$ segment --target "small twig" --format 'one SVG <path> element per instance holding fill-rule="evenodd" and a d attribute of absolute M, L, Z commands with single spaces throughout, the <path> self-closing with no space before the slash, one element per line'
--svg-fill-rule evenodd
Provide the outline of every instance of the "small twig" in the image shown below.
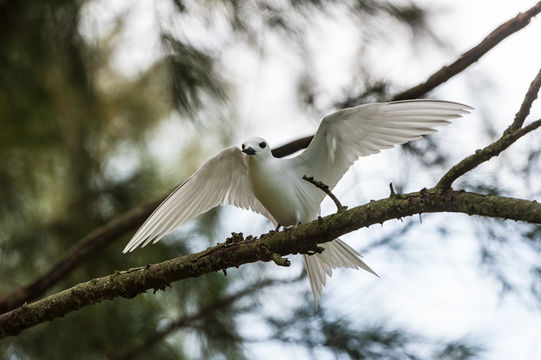
<path fill-rule="evenodd" d="M 436 188 L 443 189 L 449 189 L 454 181 L 461 176 L 475 168 L 482 163 L 487 161 L 493 157 L 497 156 L 520 138 L 530 132 L 540 127 L 541 125 L 541 118 L 531 123 L 527 126 L 511 134 L 506 134 L 495 142 L 467 157 L 450 169 L 440 180 L 436 186 Z"/>
<path fill-rule="evenodd" d="M 396 198 L 397 196 L 397 194 L 396 194 L 392 183 L 393 182 L 389 183 L 390 191 L 390 197 L 392 198 Z M 398 219 L 402 222 L 403 222 L 403 219 L 401 218 Z M 383 223 L 381 224 L 382 226 L 383 228 Z"/>
<path fill-rule="evenodd" d="M 306 180 L 307 181 L 323 191 L 324 192 L 332 199 L 336 206 L 338 212 L 347 209 L 347 206 L 343 206 L 334 194 L 330 191 L 329 186 L 320 181 L 315 180 L 313 177 L 308 177 L 307 175 L 303 175 L 302 179 Z"/>
<path fill-rule="evenodd" d="M 389 182 L 390 192 L 390 196 L 392 197 L 396 196 L 395 190 L 394 190 L 392 182 L 390 184 Z"/>
<path fill-rule="evenodd" d="M 537 75 L 530 85 L 530 86 L 525 96 L 522 104 L 519 110 L 515 116 L 514 122 L 509 126 L 506 132 L 512 132 L 516 131 L 521 128 L 524 122 L 530 111 L 532 105 L 536 98 L 541 87 L 541 68 Z"/>
<path fill-rule="evenodd" d="M 500 138 L 491 144 L 469 156 L 465 158 L 445 173 L 439 181 L 435 188 L 448 189 L 456 179 L 475 168 L 482 163 L 498 155 L 519 139 L 519 138 L 541 126 L 540 120 L 535 121 L 523 128 L 521 128 L 524 121 L 529 112 L 532 104 L 536 97 L 541 85 L 541 68 L 536 77 L 532 82 L 525 96 L 521 106 L 515 117 L 513 123 L 505 130 Z"/>

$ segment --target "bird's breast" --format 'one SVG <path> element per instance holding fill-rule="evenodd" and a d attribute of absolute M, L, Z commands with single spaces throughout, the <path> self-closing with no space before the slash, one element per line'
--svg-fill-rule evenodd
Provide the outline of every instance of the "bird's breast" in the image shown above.
<path fill-rule="evenodd" d="M 319 213 L 319 203 L 315 204 L 305 190 L 305 184 L 303 184 L 302 176 L 289 169 L 281 164 L 271 164 L 264 166 L 260 164 L 253 166 L 249 166 L 248 173 L 253 192 L 256 197 L 261 203 L 281 225 L 285 226 L 294 225 L 300 222 L 306 222 L 315 219 Z"/>

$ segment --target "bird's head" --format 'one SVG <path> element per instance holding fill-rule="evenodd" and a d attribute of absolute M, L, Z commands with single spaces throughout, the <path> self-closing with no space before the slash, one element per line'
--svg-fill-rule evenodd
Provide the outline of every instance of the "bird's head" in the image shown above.
<path fill-rule="evenodd" d="M 252 137 L 244 142 L 241 147 L 242 152 L 256 159 L 265 159 L 272 156 L 271 150 L 266 140 L 262 138 L 258 137 Z"/>

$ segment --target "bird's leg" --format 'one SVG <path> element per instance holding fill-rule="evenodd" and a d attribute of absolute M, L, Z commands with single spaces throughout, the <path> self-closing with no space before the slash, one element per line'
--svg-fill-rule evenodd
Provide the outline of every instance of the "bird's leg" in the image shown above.
<path fill-rule="evenodd" d="M 347 206 L 343 206 L 338 199 L 330 190 L 329 186 L 320 181 L 315 180 L 313 177 L 308 177 L 307 175 L 303 175 L 302 179 L 303 179 L 312 184 L 323 191 L 324 192 L 332 199 L 336 206 L 338 212 L 342 211 L 347 209 Z"/>

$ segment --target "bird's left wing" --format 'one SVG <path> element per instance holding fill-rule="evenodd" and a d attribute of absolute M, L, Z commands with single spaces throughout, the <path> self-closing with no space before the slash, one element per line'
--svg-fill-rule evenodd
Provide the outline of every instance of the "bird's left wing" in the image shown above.
<path fill-rule="evenodd" d="M 391 148 L 395 145 L 418 139 L 423 135 L 436 132 L 434 127 L 449 124 L 451 119 L 457 118 L 468 113 L 472 108 L 466 105 L 454 102 L 434 100 L 407 100 L 384 103 L 378 103 L 366 104 L 351 108 L 342 109 L 325 117 L 322 121 L 312 141 L 305 151 L 290 161 L 297 162 L 295 165 L 306 169 L 306 175 L 311 176 L 327 185 L 332 189 L 348 169 L 359 157 L 377 153 L 381 150 Z"/>
<path fill-rule="evenodd" d="M 230 204 L 245 209 L 250 209 L 263 215 L 274 222 L 273 218 L 270 214 L 258 200 L 252 192 L 247 173 L 247 166 L 245 156 L 237 147 L 232 146 L 225 149 L 210 159 L 197 170 L 193 175 L 170 194 L 148 218 L 131 239 L 123 251 L 125 253 L 133 250 L 140 245 L 144 246 L 151 242 L 157 242 L 164 236 L 170 233 L 182 224 L 203 213 L 217 206 Z"/>

